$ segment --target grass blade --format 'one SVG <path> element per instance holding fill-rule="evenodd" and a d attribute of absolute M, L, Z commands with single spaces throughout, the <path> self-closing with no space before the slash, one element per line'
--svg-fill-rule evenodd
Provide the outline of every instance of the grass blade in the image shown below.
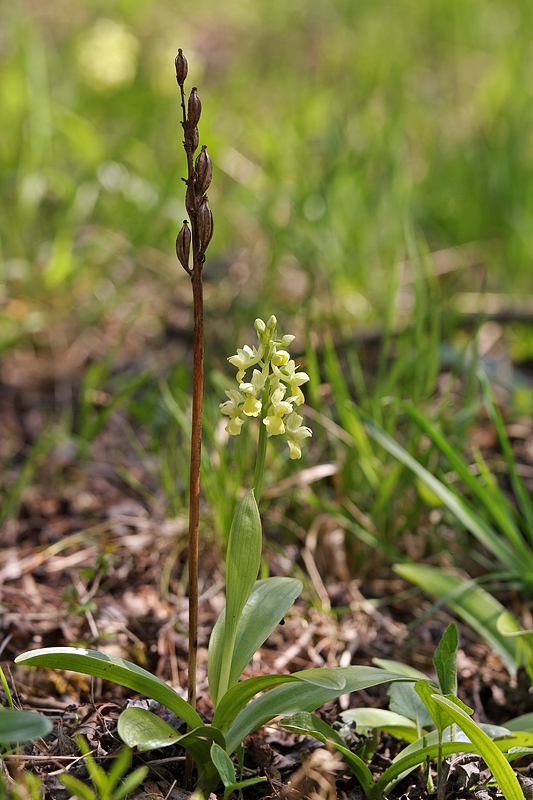
<path fill-rule="evenodd" d="M 371 437 L 415 474 L 434 492 L 461 523 L 489 550 L 504 564 L 516 574 L 521 575 L 524 571 L 523 562 L 516 553 L 511 550 L 494 529 L 490 526 L 462 499 L 420 464 L 394 439 L 376 425 L 370 417 L 359 407 L 357 411 L 364 421 L 366 429 Z"/>

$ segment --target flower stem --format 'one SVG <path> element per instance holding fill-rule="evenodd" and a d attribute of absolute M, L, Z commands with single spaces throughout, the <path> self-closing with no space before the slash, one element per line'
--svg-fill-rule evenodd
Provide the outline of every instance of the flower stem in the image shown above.
<path fill-rule="evenodd" d="M 262 493 L 265 463 L 266 458 L 267 440 L 267 429 L 264 422 L 267 412 L 267 408 L 269 396 L 269 381 L 262 391 L 262 402 L 261 413 L 259 421 L 259 434 L 254 481 L 253 485 L 255 498 L 258 505 L 259 505 Z"/>

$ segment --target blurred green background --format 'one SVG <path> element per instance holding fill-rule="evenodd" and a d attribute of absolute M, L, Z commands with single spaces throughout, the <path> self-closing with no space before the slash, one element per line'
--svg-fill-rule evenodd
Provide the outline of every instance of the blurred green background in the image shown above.
<path fill-rule="evenodd" d="M 287 447 L 269 446 L 266 483 L 271 501 L 267 528 L 272 548 L 281 529 L 291 542 L 306 542 L 307 531 L 345 531 L 349 569 L 377 569 L 367 550 L 383 548 L 384 560 L 440 554 L 464 566 L 471 543 L 394 453 L 369 439 L 354 401 L 431 472 L 456 482 L 457 472 L 396 400 L 406 400 L 437 423 L 470 470 L 482 446 L 490 468 L 506 482 L 476 380 L 477 360 L 510 391 L 496 398 L 509 414 L 528 419 L 517 450 L 524 477 L 533 482 L 532 373 L 514 367 L 533 358 L 531 270 L 533 249 L 533 4 L 525 0 L 244 0 L 180 2 L 176 0 L 23 0 L 1 5 L 0 16 L 0 491 L 4 498 L 0 521 L 29 518 L 40 531 L 43 517 L 66 516 L 57 530 L 79 530 L 78 516 L 94 519 L 125 496 L 140 499 L 157 520 L 186 514 L 189 460 L 192 311 L 190 281 L 176 259 L 173 243 L 185 217 L 181 112 L 173 62 L 179 46 L 190 62 L 186 91 L 197 85 L 203 105 L 199 134 L 215 165 L 209 196 L 215 227 L 205 266 L 206 369 L 202 492 L 205 530 L 227 536 L 237 499 L 253 473 L 256 432 L 228 439 L 218 407 L 235 376 L 226 359 L 240 347 L 254 344 L 253 319 L 277 315 L 282 333 L 297 334 L 291 351 L 310 376 L 304 417 L 313 430 L 301 462 L 289 461 Z"/>
<path fill-rule="evenodd" d="M 216 166 L 209 198 L 216 225 L 206 268 L 208 327 L 230 319 L 239 327 L 261 315 L 295 319 L 298 331 L 331 327 L 344 334 L 384 317 L 395 264 L 405 259 L 405 223 L 410 224 L 432 252 L 458 247 L 443 299 L 459 291 L 521 292 L 529 288 L 533 238 L 533 45 L 533 6 L 525 0 L 394 0 L 270 0 L 197 1 L 193 6 L 165 0 L 23 2 L 3 4 L 0 53 L 1 133 L 0 274 L 1 325 L 0 346 L 69 347 L 85 328 L 119 319 L 118 328 L 143 309 L 141 338 L 156 340 L 173 313 L 177 327 L 188 325 L 188 282 L 174 256 L 174 239 L 184 217 L 180 112 L 172 59 L 181 46 L 191 65 L 187 89 L 196 84 L 204 106 L 199 130 Z"/>

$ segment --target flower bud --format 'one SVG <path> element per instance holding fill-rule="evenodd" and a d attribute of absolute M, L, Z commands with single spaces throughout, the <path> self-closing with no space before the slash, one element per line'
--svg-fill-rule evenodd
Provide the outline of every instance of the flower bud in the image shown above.
<path fill-rule="evenodd" d="M 212 179 L 212 172 L 213 168 L 211 159 L 207 152 L 205 145 L 203 145 L 195 163 L 196 181 L 196 193 L 199 198 L 207 191 Z"/>
<path fill-rule="evenodd" d="M 191 92 L 189 97 L 188 104 L 188 119 L 191 129 L 198 125 L 201 113 L 201 108 L 202 106 L 201 101 L 197 93 L 196 87 L 194 87 Z"/>
<path fill-rule="evenodd" d="M 296 336 L 289 334 L 285 334 L 282 338 L 279 343 L 281 347 L 282 348 L 286 348 L 294 341 L 295 337 Z"/>
<path fill-rule="evenodd" d="M 277 324 L 277 320 L 275 316 L 271 314 L 271 316 L 268 321 L 267 320 L 266 326 L 268 329 L 273 330 L 276 328 Z"/>
<path fill-rule="evenodd" d="M 189 271 L 189 259 L 191 236 L 187 221 L 184 221 L 183 227 L 180 231 L 176 240 L 176 254 L 181 264 L 186 271 Z"/>
<path fill-rule="evenodd" d="M 213 218 L 212 213 L 207 201 L 205 197 L 198 210 L 197 216 L 198 230 L 200 245 L 202 251 L 205 252 L 213 234 Z"/>
<path fill-rule="evenodd" d="M 181 48 L 178 50 L 178 54 L 175 59 L 176 77 L 178 84 L 182 87 L 188 73 L 188 64 L 186 59 Z"/>
<path fill-rule="evenodd" d="M 265 322 L 261 319 L 257 318 L 254 323 L 254 325 L 255 329 L 258 334 L 261 334 L 265 332 L 266 328 Z"/>

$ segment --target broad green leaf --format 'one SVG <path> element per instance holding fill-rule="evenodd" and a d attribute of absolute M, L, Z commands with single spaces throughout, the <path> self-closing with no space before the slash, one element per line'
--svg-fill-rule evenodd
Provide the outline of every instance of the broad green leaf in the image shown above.
<path fill-rule="evenodd" d="M 448 698 L 433 694 L 434 701 L 444 708 L 454 721 L 467 735 L 484 760 L 498 784 L 506 800 L 523 800 L 524 795 L 517 778 L 504 755 L 496 745 L 467 714 Z"/>
<path fill-rule="evenodd" d="M 345 680 L 345 686 L 340 689 L 329 689 L 310 683 L 301 681 L 295 684 L 278 686 L 250 702 L 238 715 L 226 734 L 227 751 L 230 752 L 253 731 L 274 717 L 280 715 L 287 716 L 302 711 L 314 711 L 325 703 L 343 694 L 352 692 L 394 680 L 405 680 L 405 676 L 366 666 L 353 666 L 333 669 L 312 670 L 316 673 L 324 672 Z"/>
<path fill-rule="evenodd" d="M 229 689 L 222 699 L 214 715 L 213 724 L 225 734 L 239 713 L 256 694 L 281 684 L 303 682 L 309 683 L 320 688 L 339 691 L 343 689 L 346 682 L 343 675 L 337 675 L 335 670 L 324 668 L 315 668 L 287 675 L 273 675 L 259 676 L 245 680 Z"/>
<path fill-rule="evenodd" d="M 452 622 L 444 633 L 435 651 L 433 660 L 435 667 L 441 691 L 444 695 L 457 693 L 457 660 L 458 638 L 457 626 Z"/>
<path fill-rule="evenodd" d="M 282 577 L 274 577 L 256 581 L 252 591 L 238 620 L 229 679 L 229 687 L 235 685 L 249 661 L 283 618 L 303 589 L 300 580 Z M 215 708 L 218 704 L 218 686 L 221 669 L 225 634 L 225 608 L 213 628 L 209 645 L 208 672 L 211 697 Z"/>
<path fill-rule="evenodd" d="M 33 712 L 14 709 L 0 709 L 0 744 L 12 744 L 34 740 L 45 736 L 50 733 L 53 727 L 52 723 L 48 718 L 41 714 Z"/>
<path fill-rule="evenodd" d="M 417 726 L 420 736 L 423 728 L 428 725 L 432 724 L 432 718 L 426 706 L 414 688 L 414 683 L 410 682 L 394 682 L 388 688 L 387 693 L 390 699 L 389 704 L 390 711 L 406 717 L 413 721 Z"/>
<path fill-rule="evenodd" d="M 185 734 L 181 734 L 163 719 L 145 709 L 136 707 L 130 707 L 122 712 L 118 721 L 118 732 L 122 740 L 130 747 L 135 747 L 140 751 L 146 751 L 170 746 L 178 743 L 186 749 L 189 742 L 196 739 L 212 739 L 225 748 L 225 738 L 219 730 L 211 726 L 202 725 Z"/>
<path fill-rule="evenodd" d="M 292 732 L 303 735 L 309 735 L 326 744 L 332 743 L 337 751 L 341 754 L 361 785 L 367 798 L 378 797 L 375 793 L 376 784 L 372 773 L 363 760 L 349 749 L 338 733 L 322 720 L 314 715 L 307 712 L 299 712 L 279 722 L 279 726 Z"/>
<path fill-rule="evenodd" d="M 221 698 L 228 688 L 238 623 L 245 605 L 249 598 L 256 581 L 260 565 L 262 536 L 261 521 L 253 489 L 242 499 L 233 519 L 228 545 L 226 561 L 226 602 L 224 632 L 224 644 L 220 667 L 219 686 L 216 698 Z"/>
<path fill-rule="evenodd" d="M 506 609 L 497 599 L 473 582 L 432 566 L 412 564 L 397 564 L 392 568 L 398 574 L 422 587 L 425 591 L 444 601 L 455 614 L 463 619 L 468 624 L 496 650 L 511 675 L 516 675 L 515 644 L 500 633 L 497 627 L 497 620 Z"/>
<path fill-rule="evenodd" d="M 192 729 L 204 724 L 194 709 L 163 681 L 142 668 L 121 658 L 97 651 L 80 648 L 56 647 L 30 651 L 17 656 L 14 662 L 56 669 L 69 670 L 97 677 L 124 686 L 160 702 L 183 719 Z"/>
<path fill-rule="evenodd" d="M 503 752 L 508 753 L 515 750 L 515 748 L 533 748 L 533 733 L 531 732 L 517 730 L 513 731 L 509 730 L 509 737 L 507 740 L 499 739 L 496 743 L 499 748 Z"/>
<path fill-rule="evenodd" d="M 376 424 L 369 415 L 358 407 L 358 412 L 364 420 L 366 429 L 371 437 L 380 444 L 383 448 L 411 470 L 416 475 L 437 495 L 460 522 L 502 563 L 519 575 L 524 571 L 524 562 L 509 546 L 502 538 L 500 534 L 484 521 L 482 517 L 463 499 L 446 486 L 413 458 L 400 444 Z"/>
<path fill-rule="evenodd" d="M 514 732 L 517 731 L 533 732 L 533 712 L 532 712 L 519 716 L 505 723 L 505 727 L 509 730 Z"/>
<path fill-rule="evenodd" d="M 409 665 L 399 661 L 387 659 L 373 658 L 372 663 L 381 668 L 395 673 L 404 675 L 414 681 L 423 679 L 427 679 L 427 677 L 424 673 Z"/>
<path fill-rule="evenodd" d="M 417 724 L 413 720 L 387 709 L 371 708 L 358 708 L 356 709 L 350 709 L 340 714 L 344 722 L 354 722 L 356 726 L 356 732 L 361 735 L 366 736 L 372 731 L 377 730 L 382 730 L 408 742 L 416 741 L 420 735 Z"/>
<path fill-rule="evenodd" d="M 533 682 L 533 638 L 533 630 L 522 630 L 517 620 L 509 612 L 505 611 L 497 619 L 496 626 L 499 633 L 504 637 L 516 640 L 515 659 L 516 663 L 524 663 L 526 671 L 531 681 Z"/>

